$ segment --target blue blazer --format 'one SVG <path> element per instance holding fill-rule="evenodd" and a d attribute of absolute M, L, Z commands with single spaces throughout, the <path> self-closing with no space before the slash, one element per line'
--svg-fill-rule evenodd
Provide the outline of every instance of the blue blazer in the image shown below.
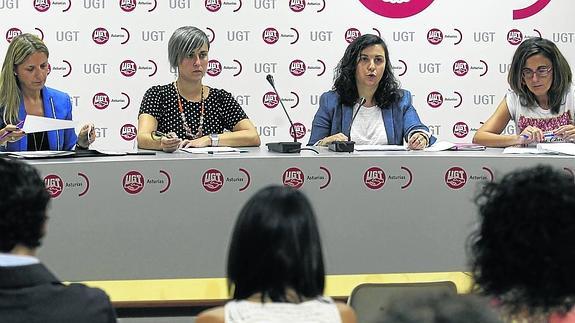
<path fill-rule="evenodd" d="M 72 106 L 70 98 L 68 94 L 45 86 L 41 91 L 44 109 L 44 117 L 67 120 L 72 120 Z M 60 130 L 48 131 L 47 136 L 50 150 L 72 150 L 76 144 L 77 140 L 77 136 L 74 128 Z M 7 151 L 27 151 L 27 136 L 23 136 L 21 140 L 12 143 L 8 141 L 6 148 Z M 19 111 L 19 120 L 24 120 L 27 114 L 26 113 L 23 100 L 21 100 Z M 2 120 L 2 124 L 6 123 Z"/>
<path fill-rule="evenodd" d="M 338 133 L 342 133 L 349 137 L 353 108 L 349 106 L 345 106 L 341 104 L 338 93 L 332 90 L 322 94 L 320 98 L 319 108 L 313 120 L 311 134 L 308 145 L 313 145 L 320 140 L 324 138 Z M 408 140 L 408 136 L 414 131 L 420 130 L 429 133 L 429 129 L 422 124 L 415 109 L 412 104 L 410 91 L 402 90 L 403 94 L 399 101 L 389 107 L 381 109 L 382 115 L 389 144 L 396 145 L 403 145 L 403 142 Z M 436 137 L 430 136 L 430 145 L 436 141 Z"/>

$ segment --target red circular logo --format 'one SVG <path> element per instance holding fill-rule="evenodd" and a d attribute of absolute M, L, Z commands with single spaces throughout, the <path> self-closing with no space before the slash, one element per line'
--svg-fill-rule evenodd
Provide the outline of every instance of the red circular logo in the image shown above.
<path fill-rule="evenodd" d="M 274 92 L 270 92 L 272 91 L 265 93 L 262 99 L 263 104 L 268 108 L 272 109 L 276 107 L 279 103 L 279 99 L 278 95 Z"/>
<path fill-rule="evenodd" d="M 127 77 L 131 77 L 136 74 L 137 68 L 136 64 L 134 61 L 130 60 L 125 60 L 121 63 L 120 67 L 120 71 L 122 75 Z"/>
<path fill-rule="evenodd" d="M 294 167 L 290 167 L 292 168 L 289 168 L 285 171 L 284 172 L 282 176 L 282 181 L 285 186 L 289 186 L 298 189 L 303 186 L 304 182 L 304 175 L 302 171 L 298 168 Z"/>
<path fill-rule="evenodd" d="M 304 62 L 302 60 L 296 59 L 297 60 L 293 60 L 290 64 L 290 73 L 295 76 L 300 76 L 304 74 L 306 70 L 306 66 Z"/>
<path fill-rule="evenodd" d="M 206 191 L 211 192 L 216 192 L 220 190 L 223 186 L 224 184 L 224 177 L 222 173 L 218 170 L 216 169 L 209 169 L 203 174 L 202 179 L 202 184 Z"/>
<path fill-rule="evenodd" d="M 109 97 L 106 93 L 100 92 L 96 93 L 93 97 L 93 101 L 92 102 L 94 107 L 100 110 L 102 110 L 108 107 L 109 105 Z"/>
<path fill-rule="evenodd" d="M 459 189 L 463 187 L 467 181 L 467 175 L 465 171 L 465 170 L 460 167 L 452 167 L 446 171 L 445 176 L 445 181 L 446 185 L 452 189 Z"/>
<path fill-rule="evenodd" d="M 386 176 L 384 172 L 381 168 L 377 167 L 371 167 L 365 171 L 363 178 L 364 184 L 369 188 L 373 190 L 377 190 L 383 187 L 385 183 Z"/>
<path fill-rule="evenodd" d="M 44 182 L 46 189 L 52 198 L 56 198 L 62 193 L 63 189 L 63 182 L 61 178 L 57 175 L 53 174 L 49 174 L 51 175 L 47 175 L 44 179 Z"/>
<path fill-rule="evenodd" d="M 356 28 L 349 28 L 345 33 L 345 38 L 346 42 L 350 43 L 354 41 L 357 38 L 361 36 L 361 32 Z"/>
<path fill-rule="evenodd" d="M 412 16 L 417 14 L 421 12 L 427 8 L 435 0 L 418 0 L 396 1 L 368 0 L 359 0 L 363 5 L 371 11 L 381 16 L 389 18 L 404 18 Z"/>
<path fill-rule="evenodd" d="M 105 28 L 101 27 L 99 27 L 94 30 L 92 34 L 92 38 L 95 43 L 101 45 L 101 44 L 105 44 L 109 39 L 110 37 L 109 33 Z"/>
<path fill-rule="evenodd" d="M 433 45 L 437 45 L 441 43 L 443 39 L 443 35 L 442 31 L 436 28 L 433 28 L 429 30 L 427 34 L 427 39 L 429 43 Z"/>
<path fill-rule="evenodd" d="M 144 178 L 142 174 L 137 171 L 130 171 L 124 175 L 122 182 L 123 187 L 126 192 L 130 194 L 136 194 L 140 192 L 144 187 Z"/>
<path fill-rule="evenodd" d="M 222 66 L 220 62 L 216 60 L 210 60 L 208 61 L 207 70 L 207 74 L 210 76 L 217 76 L 221 73 L 222 69 Z"/>
<path fill-rule="evenodd" d="M 512 45 L 518 45 L 522 42 L 523 38 L 522 32 L 517 29 L 513 29 L 509 31 L 507 35 L 507 41 Z"/>
<path fill-rule="evenodd" d="M 455 75 L 459 76 L 463 76 L 467 74 L 469 70 L 469 66 L 466 61 L 462 60 L 457 60 L 453 65 L 453 71 Z"/>
<path fill-rule="evenodd" d="M 6 39 L 8 42 L 9 43 L 16 37 L 22 34 L 22 31 L 18 28 L 10 28 L 6 33 Z"/>
<path fill-rule="evenodd" d="M 129 12 L 133 11 L 136 7 L 136 0 L 121 0 L 119 1 L 120 7 L 124 12 Z"/>
<path fill-rule="evenodd" d="M 219 11 L 222 5 L 222 4 L 221 0 L 205 0 L 205 7 L 208 11 L 213 12 Z"/>
<path fill-rule="evenodd" d="M 279 31 L 272 27 L 269 27 L 265 29 L 262 34 L 262 37 L 265 43 L 270 44 L 275 44 L 279 39 Z"/>
<path fill-rule="evenodd" d="M 34 0 L 34 7 L 37 11 L 41 12 L 45 12 L 46 11 L 50 8 L 51 4 L 50 0 Z"/>
<path fill-rule="evenodd" d="M 306 5 L 306 1 L 304 0 L 290 0 L 289 2 L 289 6 L 292 11 L 296 12 L 300 12 L 304 10 Z"/>
<path fill-rule="evenodd" d="M 458 138 L 462 138 L 466 137 L 469 132 L 469 128 L 467 124 L 463 122 L 457 122 L 453 127 L 453 134 Z"/>
<path fill-rule="evenodd" d="M 134 140 L 137 136 L 137 130 L 135 126 L 131 124 L 126 124 L 122 126 L 120 130 L 120 135 L 124 140 L 129 141 Z"/>
<path fill-rule="evenodd" d="M 305 135 L 307 131 L 305 126 L 302 123 L 296 122 L 293 125 L 293 127 L 290 126 L 290 136 L 293 138 L 298 139 L 298 140 L 303 138 Z"/>
<path fill-rule="evenodd" d="M 443 97 L 441 93 L 436 91 L 429 93 L 427 97 L 427 102 L 429 106 L 433 108 L 437 108 L 441 106 L 443 102 Z"/>

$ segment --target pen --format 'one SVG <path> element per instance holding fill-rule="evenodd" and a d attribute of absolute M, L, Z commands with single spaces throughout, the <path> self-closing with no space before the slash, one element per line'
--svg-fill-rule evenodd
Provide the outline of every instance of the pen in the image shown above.
<path fill-rule="evenodd" d="M 544 138 L 549 138 L 547 139 L 555 137 L 555 134 L 551 133 L 548 133 L 543 135 Z M 526 139 L 530 138 L 529 137 L 528 135 L 524 134 L 523 134 L 520 136 Z"/>
<path fill-rule="evenodd" d="M 14 131 L 7 131 L 2 135 L 0 136 L 0 140 L 5 138 L 6 137 L 11 133 Z M 24 123 L 24 120 L 20 121 L 16 126 L 18 128 L 22 127 Z"/>

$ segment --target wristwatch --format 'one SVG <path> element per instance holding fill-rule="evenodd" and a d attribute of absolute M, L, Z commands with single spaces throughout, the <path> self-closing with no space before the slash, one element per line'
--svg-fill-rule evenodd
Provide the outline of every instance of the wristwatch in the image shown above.
<path fill-rule="evenodd" d="M 217 147 L 219 144 L 219 135 L 214 133 L 212 133 L 211 135 L 210 133 L 211 146 L 213 147 Z"/>

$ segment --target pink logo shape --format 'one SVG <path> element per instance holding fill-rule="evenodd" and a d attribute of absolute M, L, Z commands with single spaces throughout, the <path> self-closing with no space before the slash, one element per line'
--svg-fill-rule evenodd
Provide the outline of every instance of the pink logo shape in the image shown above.
<path fill-rule="evenodd" d="M 265 43 L 270 44 L 272 44 L 276 43 L 279 39 L 279 31 L 272 27 L 269 27 L 265 29 L 262 34 L 262 37 Z"/>
<path fill-rule="evenodd" d="M 63 182 L 61 178 L 57 175 L 53 174 L 49 174 L 51 175 L 47 175 L 44 179 L 44 182 L 46 189 L 52 198 L 56 198 L 57 197 L 62 193 L 63 189 Z"/>
<path fill-rule="evenodd" d="M 513 10 L 513 20 L 515 20 L 527 18 L 532 16 L 538 13 L 539 12 L 548 5 L 551 1 L 552 0 L 538 0 L 530 6 L 520 9 Z"/>
<path fill-rule="evenodd" d="M 218 170 L 216 169 L 209 169 L 203 174 L 202 179 L 202 184 L 206 191 L 211 192 L 216 192 L 220 190 L 223 186 L 224 184 L 224 177 L 222 173 Z"/>
<path fill-rule="evenodd" d="M 455 75 L 459 76 L 463 76 L 467 74 L 469 70 L 469 66 L 467 62 L 463 60 L 457 60 L 453 65 L 453 71 Z"/>
<path fill-rule="evenodd" d="M 134 61 L 130 60 L 125 60 L 121 63 L 120 67 L 120 71 L 122 75 L 127 77 L 131 77 L 136 74 L 137 68 L 136 64 Z"/>
<path fill-rule="evenodd" d="M 109 33 L 105 28 L 101 27 L 99 27 L 94 30 L 92 34 L 92 38 L 95 43 L 100 45 L 104 44 L 108 41 L 110 37 Z"/>
<path fill-rule="evenodd" d="M 463 122 L 458 122 L 454 124 L 453 128 L 453 132 L 454 136 L 458 138 L 462 138 L 466 137 L 469 132 L 469 128 L 467 124 Z"/>
<path fill-rule="evenodd" d="M 120 130 L 120 135 L 124 140 L 129 141 L 134 140 L 137 136 L 137 130 L 135 126 L 131 124 L 126 124 L 122 126 Z"/>
<path fill-rule="evenodd" d="M 363 5 L 371 11 L 381 16 L 389 18 L 406 18 L 417 14 L 421 12 L 427 8 L 435 0 L 415 0 L 393 3 L 397 1 L 383 0 L 359 0 Z"/>
<path fill-rule="evenodd" d="M 9 44 L 15 37 L 16 37 L 22 34 L 22 31 L 18 28 L 10 28 L 6 33 L 6 39 Z"/>
<path fill-rule="evenodd" d="M 345 33 L 345 38 L 346 42 L 350 43 L 354 41 L 357 38 L 361 36 L 361 32 L 356 28 L 349 28 Z"/>
<path fill-rule="evenodd" d="M 433 45 L 437 45 L 441 43 L 443 39 L 443 35 L 442 31 L 436 28 L 433 28 L 429 30 L 427 34 L 427 39 L 429 43 Z"/>
<path fill-rule="evenodd" d="M 298 168 L 294 167 L 290 167 L 292 168 L 289 168 L 283 173 L 282 178 L 283 183 L 285 186 L 289 186 L 298 189 L 304 184 L 304 175 L 302 171 Z"/>
<path fill-rule="evenodd" d="M 95 108 L 102 110 L 108 107 L 110 102 L 109 97 L 106 93 L 101 92 L 94 94 L 92 102 Z"/>
<path fill-rule="evenodd" d="M 208 61 L 207 70 L 207 74 L 210 76 L 216 76 L 220 74 L 222 70 L 222 66 L 220 62 L 216 60 L 210 60 Z"/>
<path fill-rule="evenodd" d="M 144 178 L 142 174 L 137 171 L 130 171 L 124 175 L 122 182 L 123 187 L 126 192 L 130 194 L 136 194 L 140 192 L 144 187 Z"/>
<path fill-rule="evenodd" d="M 522 32 L 517 29 L 513 29 L 509 31 L 507 35 L 507 41 L 512 45 L 518 45 L 522 42 L 523 38 Z"/>
<path fill-rule="evenodd" d="M 465 170 L 460 167 L 452 167 L 446 171 L 444 179 L 447 186 L 452 189 L 459 189 L 461 188 L 466 184 L 467 180 L 467 175 L 465 171 Z"/>
<path fill-rule="evenodd" d="M 121 9 L 125 12 L 129 12 L 133 11 L 136 7 L 136 0 L 120 0 L 119 3 Z"/>
<path fill-rule="evenodd" d="M 293 127 L 290 127 L 290 134 L 293 138 L 298 139 L 298 140 L 303 138 L 305 135 L 307 131 L 305 126 L 302 123 L 296 122 L 293 125 Z"/>
<path fill-rule="evenodd" d="M 222 4 L 221 0 L 205 0 L 205 7 L 208 11 L 213 12 L 219 11 L 222 6 Z"/>
<path fill-rule="evenodd" d="M 49 9 L 51 5 L 50 0 L 34 0 L 34 7 L 37 11 L 42 12 L 44 12 L 48 10 Z"/>
<path fill-rule="evenodd" d="M 306 66 L 304 62 L 302 60 L 296 59 L 297 60 L 293 60 L 290 64 L 290 73 L 295 76 L 300 76 L 304 74 L 306 70 Z"/>
<path fill-rule="evenodd" d="M 429 106 L 433 108 L 437 108 L 441 106 L 443 102 L 443 97 L 441 93 L 436 91 L 429 93 L 427 97 L 427 102 Z"/>
<path fill-rule="evenodd" d="M 368 188 L 373 190 L 377 190 L 383 187 L 385 183 L 385 180 L 386 176 L 384 172 L 381 168 L 377 167 L 371 167 L 365 171 L 363 178 L 364 183 Z"/>
<path fill-rule="evenodd" d="M 274 92 L 271 92 L 271 91 L 264 94 L 262 101 L 265 107 L 272 109 L 276 107 L 279 103 L 279 99 L 278 95 Z"/>
<path fill-rule="evenodd" d="M 304 0 L 290 0 L 289 2 L 289 6 L 292 11 L 296 12 L 300 12 L 304 10 L 306 5 L 306 1 Z"/>

